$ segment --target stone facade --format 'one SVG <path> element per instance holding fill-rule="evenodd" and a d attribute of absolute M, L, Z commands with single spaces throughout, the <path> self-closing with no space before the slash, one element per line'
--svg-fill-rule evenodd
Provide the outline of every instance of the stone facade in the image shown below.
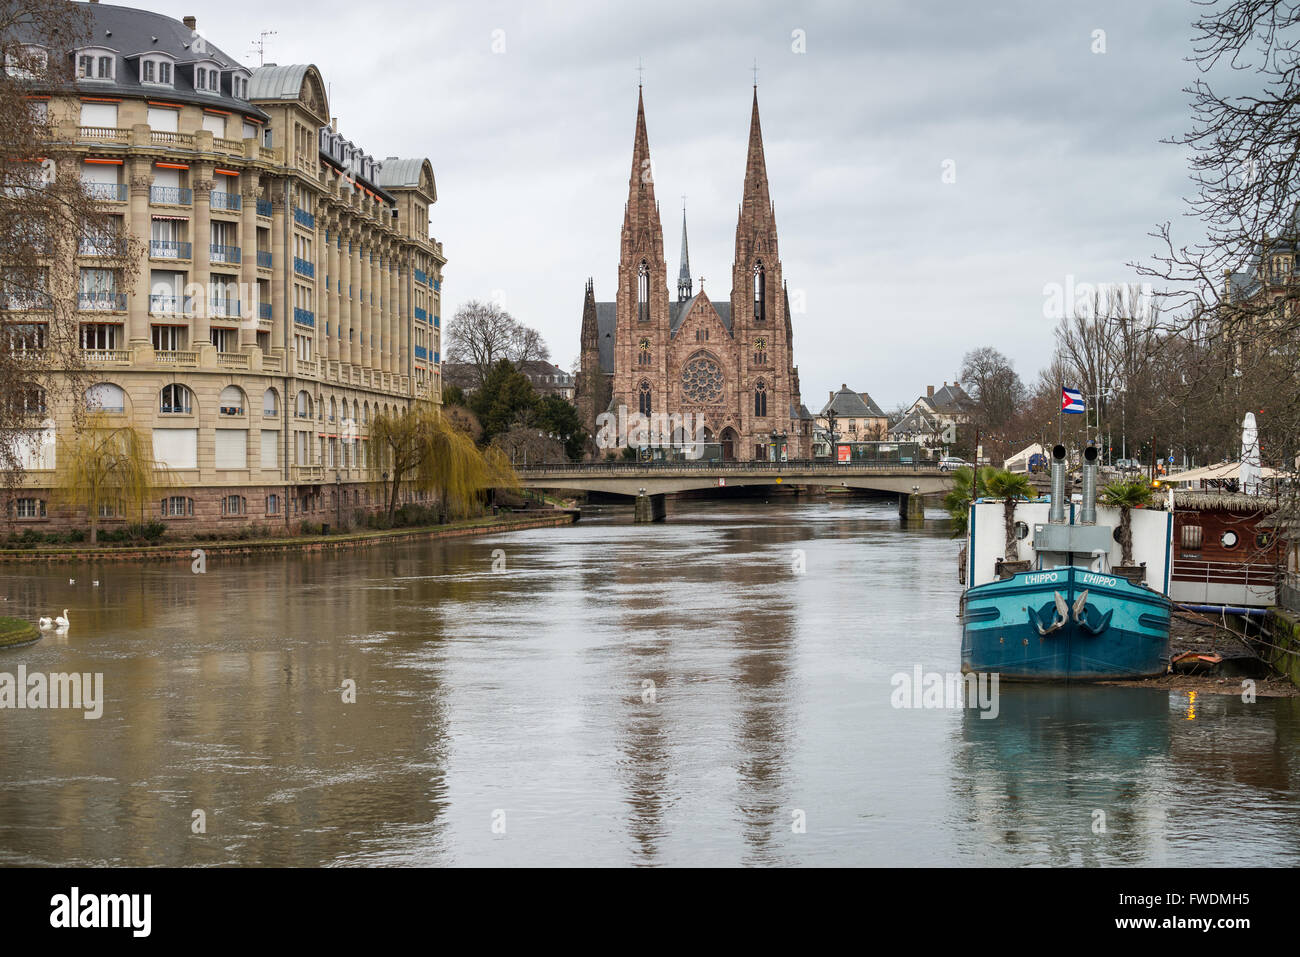
<path fill-rule="evenodd" d="M 47 396 L 48 418 L 29 458 L 24 488 L 9 503 L 9 521 L 22 526 L 16 499 L 48 498 L 58 438 L 71 435 L 71 407 L 78 402 L 153 436 L 155 456 L 173 471 L 177 494 L 194 499 L 195 523 L 226 522 L 220 512 L 222 497 L 238 494 L 248 502 L 241 522 L 265 524 L 286 520 L 265 507 L 271 494 L 288 509 L 342 492 L 350 501 L 364 500 L 381 477 L 367 437 L 374 414 L 423 400 L 440 403 L 442 245 L 429 237 L 429 213 L 438 196 L 428 159 L 374 159 L 339 134 L 329 115 L 326 83 L 313 65 L 245 67 L 198 37 L 194 25 L 142 10 L 92 4 L 93 36 L 113 35 L 112 48 L 103 55 L 107 74 L 82 75 L 83 51 L 50 51 L 51 63 L 63 55 L 76 81 L 43 99 L 54 141 L 72 146 L 59 152 L 142 247 L 130 282 L 96 267 L 95 249 L 83 249 L 77 265 L 81 277 L 83 354 L 95 396 L 67 393 Z M 329 521 L 330 507 L 311 505 L 311 522 Z M 65 524 L 57 510 L 45 508 L 49 524 Z M 169 520 L 156 505 L 143 520 Z"/>
<path fill-rule="evenodd" d="M 655 195 L 643 99 L 639 96 L 629 190 L 621 236 L 616 302 L 596 302 L 592 281 L 588 280 L 583 312 L 577 406 L 594 435 L 597 415 L 624 407 L 630 413 L 703 416 L 706 441 L 720 444 L 723 458 L 743 460 L 807 456 L 808 420 L 801 404 L 798 370 L 793 361 L 792 330 L 765 164 L 757 99 L 755 90 L 742 199 L 736 231 L 731 293 L 727 300 L 715 302 L 701 289 L 693 293 L 686 257 L 685 222 L 683 226 L 683 260 L 674 302 L 670 298 L 662 227 Z"/>

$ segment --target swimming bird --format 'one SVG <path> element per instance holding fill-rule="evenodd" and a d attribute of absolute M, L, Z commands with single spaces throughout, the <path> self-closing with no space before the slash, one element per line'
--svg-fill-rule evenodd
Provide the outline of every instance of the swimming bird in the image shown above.
<path fill-rule="evenodd" d="M 71 578 L 67 581 L 69 585 L 75 585 L 75 579 Z"/>
<path fill-rule="evenodd" d="M 93 587 L 99 587 L 100 583 L 99 580 L 93 580 Z"/>
<path fill-rule="evenodd" d="M 53 623 L 51 617 L 41 617 L 39 620 L 39 626 L 40 630 L 45 631 L 51 630 Z"/>
<path fill-rule="evenodd" d="M 63 614 L 55 619 L 56 631 L 61 632 L 65 632 L 68 630 L 70 623 L 68 617 L 68 609 L 65 608 Z"/>

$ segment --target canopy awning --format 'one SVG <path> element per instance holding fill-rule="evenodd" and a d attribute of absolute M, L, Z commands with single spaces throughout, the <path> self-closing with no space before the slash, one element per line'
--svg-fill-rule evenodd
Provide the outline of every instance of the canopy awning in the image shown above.
<path fill-rule="evenodd" d="M 1162 481 L 1173 484 L 1181 484 L 1199 481 L 1226 480 L 1240 480 L 1241 462 L 1226 462 L 1178 473 L 1174 473 L 1164 477 Z M 1272 479 L 1278 477 L 1278 470 L 1261 466 L 1259 470 L 1261 479 Z"/>

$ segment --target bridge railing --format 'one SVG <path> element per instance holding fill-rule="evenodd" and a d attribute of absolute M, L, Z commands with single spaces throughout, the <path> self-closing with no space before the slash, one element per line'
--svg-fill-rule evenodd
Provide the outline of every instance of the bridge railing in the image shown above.
<path fill-rule="evenodd" d="M 516 465 L 514 470 L 524 477 L 548 474 L 642 474 L 660 472 L 697 472 L 739 474 L 799 472 L 834 473 L 870 472 L 914 474 L 918 472 L 941 472 L 935 462 L 914 463 L 872 462 L 840 463 L 809 460 L 792 460 L 784 462 L 678 460 L 674 461 L 631 462 L 583 462 Z"/>

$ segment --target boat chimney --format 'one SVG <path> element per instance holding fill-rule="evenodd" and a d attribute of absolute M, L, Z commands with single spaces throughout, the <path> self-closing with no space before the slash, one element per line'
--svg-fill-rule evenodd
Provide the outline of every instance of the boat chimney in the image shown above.
<path fill-rule="evenodd" d="M 1084 460 L 1082 468 L 1082 505 L 1080 513 L 1080 524 L 1091 525 L 1096 523 L 1096 508 L 1098 465 L 1098 447 L 1090 444 L 1084 451 Z"/>
<path fill-rule="evenodd" d="M 1051 479 L 1051 498 L 1049 514 L 1049 522 L 1059 524 L 1065 522 L 1066 470 L 1066 451 L 1064 445 L 1056 444 L 1052 450 L 1052 458 L 1050 475 Z"/>

